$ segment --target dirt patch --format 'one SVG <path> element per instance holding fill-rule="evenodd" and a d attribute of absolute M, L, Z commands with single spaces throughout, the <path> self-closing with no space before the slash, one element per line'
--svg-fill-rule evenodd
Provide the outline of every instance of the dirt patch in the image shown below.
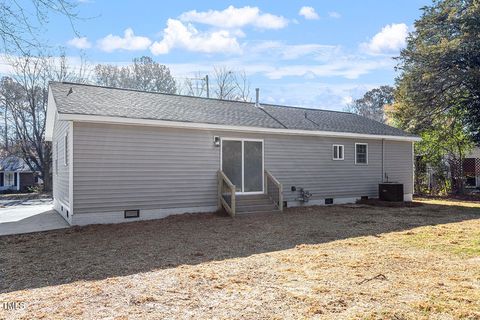
<path fill-rule="evenodd" d="M 416 201 L 412 202 L 394 201 L 383 201 L 379 199 L 371 198 L 373 199 L 359 200 L 358 199 L 357 204 L 361 204 L 366 205 L 381 207 L 403 208 L 405 208 L 418 207 L 424 205 L 420 202 Z"/>
<path fill-rule="evenodd" d="M 476 243 L 480 229 L 480 204 L 423 201 L 421 206 L 392 208 L 367 205 L 353 206 L 312 207 L 290 209 L 282 214 L 239 215 L 233 219 L 212 214 L 194 214 L 170 217 L 162 220 L 113 225 L 98 225 L 59 231 L 0 238 L 0 301 L 23 302 L 25 307 L 14 311 L 0 310 L 0 318 L 108 318 L 112 319 L 207 318 L 293 319 L 302 318 L 337 319 L 385 319 L 480 318 L 480 259 Z"/>

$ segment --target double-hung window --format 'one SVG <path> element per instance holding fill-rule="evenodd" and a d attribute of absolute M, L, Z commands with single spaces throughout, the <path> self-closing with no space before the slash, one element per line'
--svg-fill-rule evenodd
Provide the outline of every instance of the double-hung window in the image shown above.
<path fill-rule="evenodd" d="M 366 143 L 356 143 L 355 146 L 355 164 L 368 164 L 368 144 Z"/>
<path fill-rule="evenodd" d="M 340 145 L 334 144 L 332 150 L 333 153 L 332 158 L 334 160 L 344 160 L 344 145 Z"/>

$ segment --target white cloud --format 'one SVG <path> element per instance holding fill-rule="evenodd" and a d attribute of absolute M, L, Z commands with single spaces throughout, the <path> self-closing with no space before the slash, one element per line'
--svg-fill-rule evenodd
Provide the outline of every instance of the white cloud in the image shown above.
<path fill-rule="evenodd" d="M 333 45 L 311 44 L 289 45 L 279 41 L 264 41 L 254 46 L 251 50 L 253 53 L 262 54 L 267 54 L 271 57 L 277 57 L 283 60 L 294 60 L 300 58 L 300 57 L 311 56 L 317 61 L 322 61 L 336 55 L 341 47 Z"/>
<path fill-rule="evenodd" d="M 406 39 L 408 35 L 408 26 L 404 23 L 397 24 L 392 24 L 384 26 L 381 31 L 374 36 L 369 42 L 361 44 L 361 48 L 365 51 L 371 54 L 395 54 L 406 45 Z"/>
<path fill-rule="evenodd" d="M 367 74 L 374 70 L 393 67 L 391 59 L 381 60 L 351 60 L 346 58 L 347 57 L 337 60 L 331 60 L 330 62 L 323 64 L 309 64 L 289 65 L 277 67 L 272 67 L 263 74 L 270 79 L 280 79 L 286 77 L 303 77 L 312 78 L 312 74 L 316 77 L 342 77 L 348 79 L 357 79 L 362 75 Z"/>
<path fill-rule="evenodd" d="M 329 17 L 337 19 L 342 17 L 341 16 L 340 13 L 333 11 L 328 13 Z"/>
<path fill-rule="evenodd" d="M 241 8 L 237 8 L 233 6 L 231 6 L 221 11 L 215 10 L 211 10 L 200 12 L 193 10 L 184 13 L 180 15 L 180 20 L 187 22 L 195 22 L 222 28 L 240 28 L 249 25 L 262 29 L 280 29 L 286 27 L 289 21 L 286 18 L 268 13 L 262 13 L 258 7 L 254 7 L 246 6 Z"/>
<path fill-rule="evenodd" d="M 345 107 L 350 98 L 353 100 L 362 96 L 367 91 L 381 85 L 376 83 L 352 83 L 352 82 L 332 84 L 315 81 L 303 81 L 299 82 L 275 83 L 267 83 L 260 86 L 260 96 L 261 102 L 264 101 L 269 103 L 290 105 L 302 107 L 316 108 L 343 111 Z"/>
<path fill-rule="evenodd" d="M 69 40 L 67 43 L 69 45 L 79 49 L 86 49 L 91 48 L 92 45 L 86 37 L 76 37 L 74 38 Z"/>
<path fill-rule="evenodd" d="M 304 6 L 300 9 L 298 14 L 308 20 L 315 20 L 319 19 L 319 15 L 318 15 L 313 7 L 308 6 Z"/>
<path fill-rule="evenodd" d="M 354 100 L 352 96 L 346 96 L 342 97 L 342 102 L 344 105 L 348 105 L 352 104 Z"/>
<path fill-rule="evenodd" d="M 124 32 L 124 36 L 122 37 L 115 35 L 110 34 L 103 38 L 98 40 L 98 45 L 101 50 L 107 52 L 112 52 L 119 49 L 131 51 L 141 50 L 145 50 L 151 45 L 152 41 L 147 37 L 140 36 L 136 36 L 131 28 L 127 28 Z"/>
<path fill-rule="evenodd" d="M 226 30 L 222 30 L 209 32 L 200 32 L 191 25 L 184 25 L 181 21 L 174 19 L 168 19 L 167 26 L 164 30 L 163 40 L 154 42 L 151 46 L 150 49 L 154 55 L 165 54 L 169 53 L 173 48 L 182 48 L 190 51 L 208 53 L 237 53 L 241 51 L 240 46 L 234 34 Z"/>

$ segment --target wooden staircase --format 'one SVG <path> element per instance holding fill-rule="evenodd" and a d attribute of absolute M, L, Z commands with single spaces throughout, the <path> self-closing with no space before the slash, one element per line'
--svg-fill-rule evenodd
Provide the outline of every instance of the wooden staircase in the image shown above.
<path fill-rule="evenodd" d="M 274 212 L 280 212 L 279 209 L 269 197 L 268 195 L 264 194 L 258 195 L 236 195 L 236 214 L 253 213 Z"/>
<path fill-rule="evenodd" d="M 282 185 L 269 171 L 265 170 L 264 183 L 265 193 L 256 195 L 245 195 L 236 194 L 236 187 L 228 178 L 223 171 L 219 170 L 217 179 L 218 189 L 218 209 L 225 209 L 228 214 L 233 217 L 238 213 L 250 213 L 273 212 L 283 212 L 283 189 Z"/>

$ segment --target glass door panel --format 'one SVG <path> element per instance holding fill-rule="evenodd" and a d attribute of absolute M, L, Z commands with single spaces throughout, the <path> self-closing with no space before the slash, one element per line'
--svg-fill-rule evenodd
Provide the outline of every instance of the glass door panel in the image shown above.
<path fill-rule="evenodd" d="M 243 192 L 263 192 L 263 143 L 259 141 L 244 141 L 244 188 Z"/>
<path fill-rule="evenodd" d="M 222 142 L 222 169 L 225 174 L 236 187 L 237 192 L 242 192 L 242 141 L 224 140 Z"/>

